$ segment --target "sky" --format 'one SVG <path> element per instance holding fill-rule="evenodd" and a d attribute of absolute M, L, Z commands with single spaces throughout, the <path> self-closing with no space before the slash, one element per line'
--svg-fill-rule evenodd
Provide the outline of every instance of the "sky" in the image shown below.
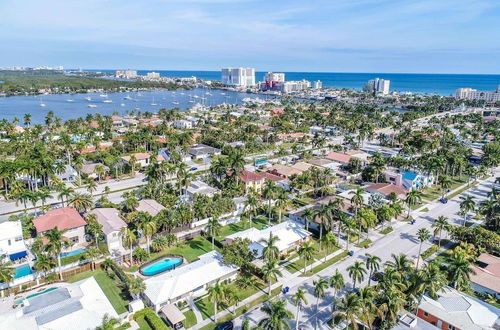
<path fill-rule="evenodd" d="M 67 68 L 104 69 L 218 70 L 222 67 L 254 67 L 258 71 L 336 72 L 469 73 L 500 74 L 500 0 L 240 0 L 21 0 L 0 0 L 0 67 L 15 66 L 62 65 Z"/>

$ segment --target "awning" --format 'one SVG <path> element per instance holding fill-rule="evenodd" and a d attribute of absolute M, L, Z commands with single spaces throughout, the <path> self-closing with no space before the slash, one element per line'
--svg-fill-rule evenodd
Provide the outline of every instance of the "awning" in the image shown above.
<path fill-rule="evenodd" d="M 185 316 L 184 315 L 175 305 L 171 304 L 168 304 L 161 308 L 161 311 L 170 322 L 174 325 L 181 322 L 185 320 Z"/>
<path fill-rule="evenodd" d="M 20 251 L 22 252 L 18 252 L 10 255 L 9 258 L 13 261 L 24 257 L 27 256 L 27 252 L 25 251 Z"/>

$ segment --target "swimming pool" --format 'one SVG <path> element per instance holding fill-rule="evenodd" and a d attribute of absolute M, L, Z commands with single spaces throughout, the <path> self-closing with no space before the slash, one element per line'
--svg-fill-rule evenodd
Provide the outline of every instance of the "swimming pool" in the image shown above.
<path fill-rule="evenodd" d="M 43 291 L 39 292 L 26 296 L 26 299 L 32 298 L 54 290 L 58 289 L 57 287 L 54 287 L 46 289 Z"/>
<path fill-rule="evenodd" d="M 16 268 L 15 267 L 14 279 L 20 278 L 31 274 L 33 273 L 31 267 L 27 264 Z"/>
<path fill-rule="evenodd" d="M 141 274 L 145 275 L 146 276 L 152 276 L 168 270 L 175 269 L 175 268 L 183 263 L 183 258 L 170 257 L 168 258 L 164 258 L 157 261 L 153 263 L 148 265 L 140 270 Z"/>
<path fill-rule="evenodd" d="M 73 256 L 81 254 L 85 252 L 87 250 L 83 249 L 79 249 L 74 251 L 68 252 L 64 252 L 60 254 L 61 258 Z"/>

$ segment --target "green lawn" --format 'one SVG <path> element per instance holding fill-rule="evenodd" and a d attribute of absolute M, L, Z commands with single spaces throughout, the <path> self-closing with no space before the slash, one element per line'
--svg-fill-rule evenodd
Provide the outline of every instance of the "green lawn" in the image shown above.
<path fill-rule="evenodd" d="M 392 227 L 388 227 L 380 231 L 380 235 L 381 234 L 385 235 L 393 231 L 393 228 Z"/>
<path fill-rule="evenodd" d="M 211 317 L 214 313 L 214 303 L 207 298 L 209 297 L 205 297 L 196 301 L 195 300 L 195 304 L 200 311 L 202 315 L 203 319 L 205 319 Z M 218 313 L 220 310 L 220 306 L 218 306 Z"/>
<path fill-rule="evenodd" d="M 362 241 L 358 244 L 356 244 L 357 247 L 362 248 L 363 248 L 372 243 L 373 242 L 369 239 L 366 239 Z"/>
<path fill-rule="evenodd" d="M 68 278 L 67 281 L 73 283 L 84 279 L 93 276 L 116 311 L 119 314 L 126 312 L 128 305 L 128 301 L 124 298 L 126 297 L 125 293 L 120 290 L 119 286 L 120 282 L 114 280 L 107 275 L 104 271 L 100 270 L 93 271 L 95 272 L 90 271 L 81 273 Z"/>
<path fill-rule="evenodd" d="M 247 223 L 237 222 L 239 223 L 233 223 L 222 227 L 221 230 L 220 234 L 217 236 L 217 240 L 221 241 L 226 237 L 232 234 L 248 229 L 249 224 Z M 252 219 L 251 226 L 260 229 L 267 225 L 267 218 L 261 217 L 256 217 Z"/>
<path fill-rule="evenodd" d="M 186 318 L 184 322 L 183 321 L 184 326 L 186 329 L 191 327 L 198 323 L 195 315 L 193 311 L 190 309 L 183 313 Z"/>
<path fill-rule="evenodd" d="M 304 274 L 299 275 L 302 276 L 311 276 L 334 264 L 339 261 L 347 257 L 348 253 L 347 251 L 343 251 L 343 252 L 332 258 L 326 261 L 315 267 L 311 270 L 308 271 Z"/>
<path fill-rule="evenodd" d="M 191 240 L 183 242 L 180 242 L 174 246 L 163 251 L 156 253 L 152 253 L 150 257 L 146 262 L 168 255 L 179 255 L 185 258 L 189 262 L 196 260 L 199 256 L 208 252 L 212 251 L 212 247 L 210 242 L 204 237 L 199 236 L 194 238 Z M 137 265 L 127 269 L 126 271 L 131 272 L 137 271 L 140 266 L 141 265 Z"/>
<path fill-rule="evenodd" d="M 427 187 L 423 189 L 421 191 L 423 195 L 422 202 L 429 202 L 441 197 L 442 195 L 442 191 L 440 186 L 438 185 L 432 185 L 434 186 Z M 453 190 L 466 183 L 468 181 L 461 179 L 452 178 L 452 184 L 450 188 L 448 189 Z M 453 197 L 454 196 L 448 195 L 445 196 L 449 199 Z M 417 208 L 421 205 L 419 205 L 415 207 Z"/>

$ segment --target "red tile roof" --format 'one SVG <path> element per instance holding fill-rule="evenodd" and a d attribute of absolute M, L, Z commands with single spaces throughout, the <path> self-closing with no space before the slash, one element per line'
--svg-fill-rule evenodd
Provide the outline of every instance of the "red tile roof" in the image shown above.
<path fill-rule="evenodd" d="M 241 180 L 244 182 L 259 181 L 264 179 L 264 175 L 263 177 L 260 173 L 257 173 L 245 170 L 242 170 L 241 174 L 239 176 L 240 180 Z"/>
<path fill-rule="evenodd" d="M 338 162 L 343 163 L 347 163 L 350 161 L 351 157 L 351 155 L 341 153 L 337 152 L 331 152 L 325 156 L 325 158 Z"/>
<path fill-rule="evenodd" d="M 395 185 L 391 183 L 379 183 L 377 184 L 373 184 L 367 187 L 366 190 L 369 191 L 376 191 L 384 195 L 385 196 L 387 196 L 393 192 L 398 196 L 402 195 L 406 195 L 406 190 L 403 188 Z"/>
<path fill-rule="evenodd" d="M 66 207 L 48 211 L 47 213 L 33 220 L 34 225 L 36 229 L 37 233 L 39 233 L 47 231 L 57 227 L 58 230 L 64 230 L 84 226 L 87 224 L 86 222 L 77 211 L 75 208 L 70 207 Z"/>

